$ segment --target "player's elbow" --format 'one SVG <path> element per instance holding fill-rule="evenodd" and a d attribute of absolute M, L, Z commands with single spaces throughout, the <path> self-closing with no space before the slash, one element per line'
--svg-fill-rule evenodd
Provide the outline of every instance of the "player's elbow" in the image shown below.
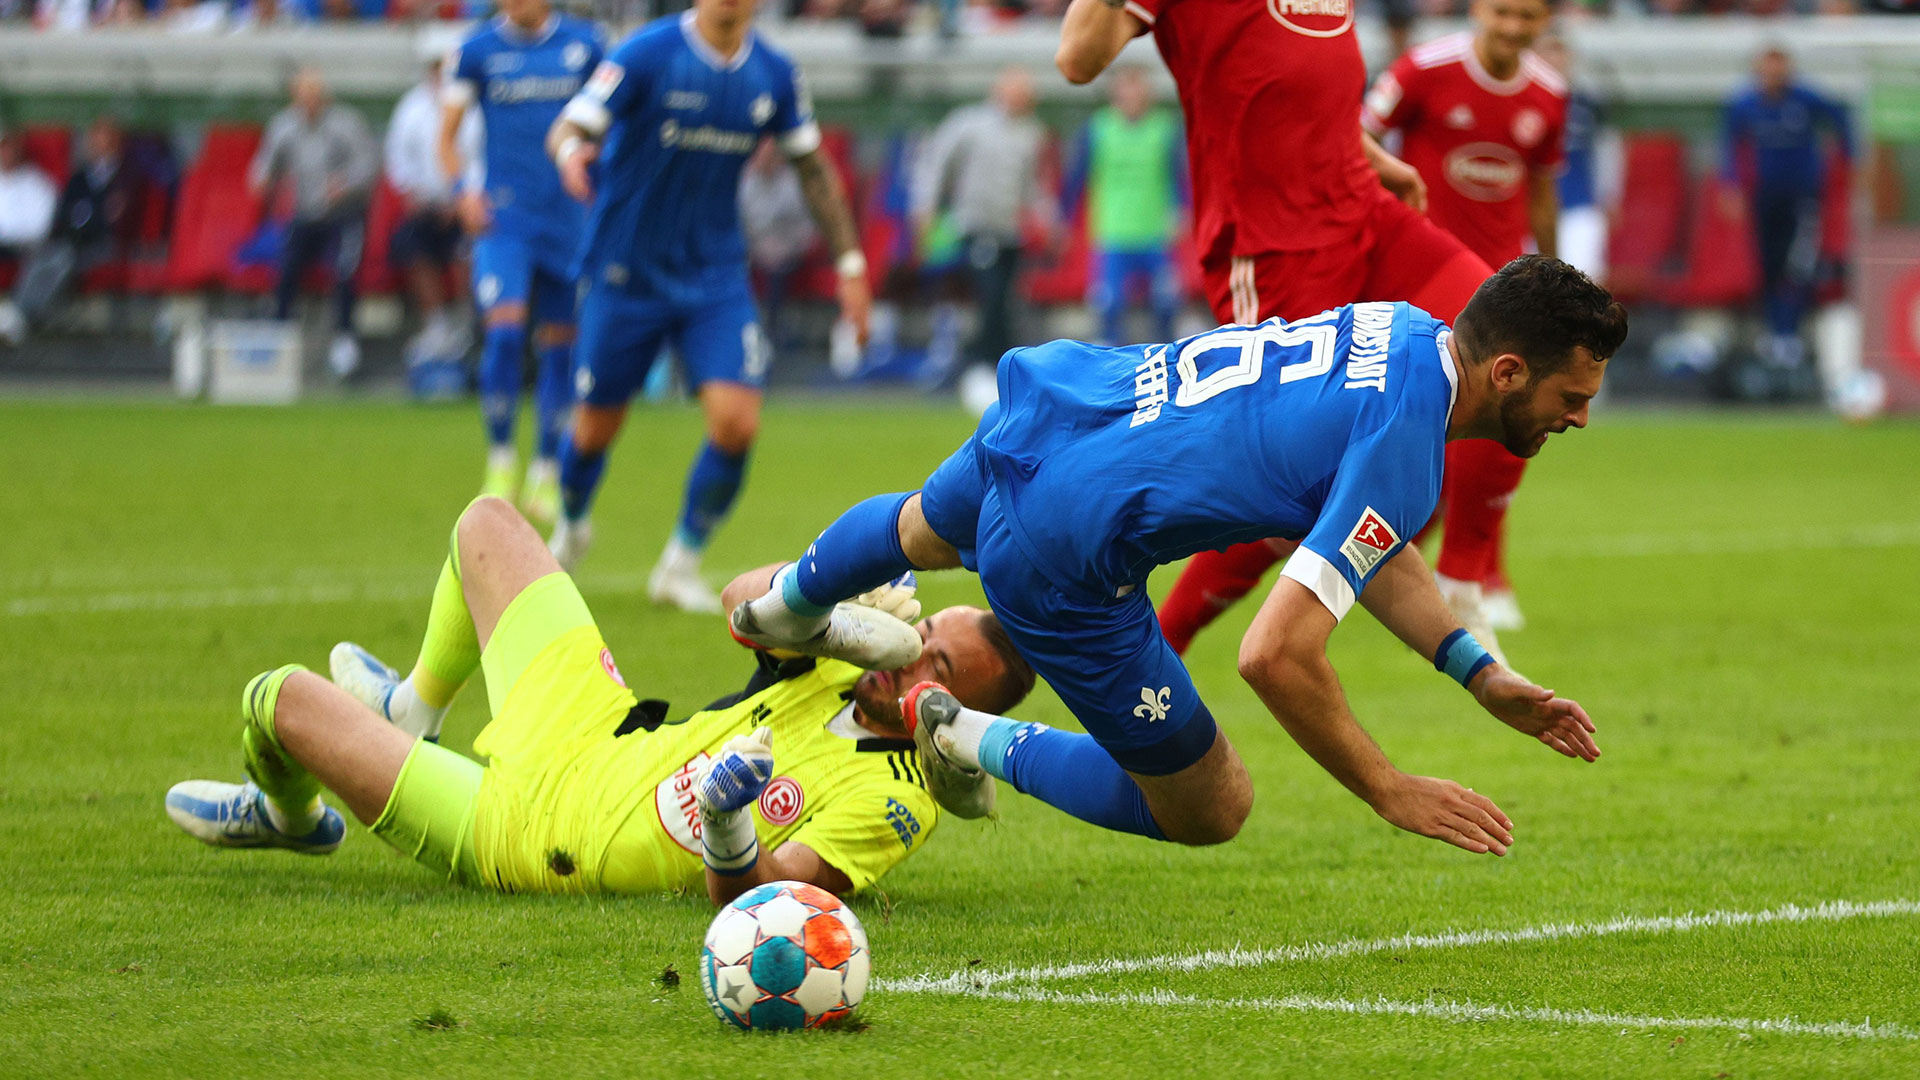
<path fill-rule="evenodd" d="M 1306 643 L 1296 635 L 1261 633 L 1257 627 L 1243 638 L 1237 660 L 1237 668 L 1240 675 L 1261 697 L 1268 698 L 1297 682 L 1307 669 Z"/>
<path fill-rule="evenodd" d="M 1056 68 L 1070 84 L 1083 85 L 1090 82 L 1100 74 L 1105 65 L 1099 62 L 1097 57 L 1090 56 L 1084 47 L 1063 37 L 1055 57 Z"/>

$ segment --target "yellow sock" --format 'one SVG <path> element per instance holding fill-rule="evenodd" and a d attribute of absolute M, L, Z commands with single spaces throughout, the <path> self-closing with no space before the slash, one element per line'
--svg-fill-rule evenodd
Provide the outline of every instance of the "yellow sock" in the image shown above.
<path fill-rule="evenodd" d="M 480 665 L 480 647 L 470 614 L 466 606 L 458 572 L 457 544 L 441 572 L 434 591 L 426 631 L 417 660 L 409 679 L 418 698 L 430 708 L 444 709 Z"/>

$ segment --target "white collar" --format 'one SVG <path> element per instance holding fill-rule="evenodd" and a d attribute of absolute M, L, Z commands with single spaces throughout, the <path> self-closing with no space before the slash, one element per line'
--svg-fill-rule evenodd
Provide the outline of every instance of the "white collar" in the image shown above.
<path fill-rule="evenodd" d="M 530 34 L 522 30 L 504 15 L 496 17 L 495 24 L 497 33 L 505 40 L 518 45 L 537 45 L 543 43 L 552 36 L 558 27 L 559 17 L 558 12 L 552 12 L 537 32 Z"/>
<path fill-rule="evenodd" d="M 854 719 L 854 705 L 850 702 L 826 724 L 826 731 L 840 737 L 856 741 L 866 738 L 873 737 L 873 733 L 867 730 Z"/>
<path fill-rule="evenodd" d="M 1500 96 L 1510 96 L 1523 90 L 1530 80 L 1525 64 L 1527 53 L 1523 52 L 1517 63 L 1514 75 L 1505 80 L 1497 79 L 1486 70 L 1479 58 L 1475 41 L 1469 37 L 1462 62 L 1472 80 L 1483 89 Z"/>
<path fill-rule="evenodd" d="M 754 42 L 754 36 L 751 29 L 732 58 L 724 57 L 700 35 L 695 25 L 695 11 L 690 8 L 681 14 L 679 22 L 683 35 L 691 48 L 707 65 L 716 70 L 726 72 L 740 69 L 751 54 Z"/>
<path fill-rule="evenodd" d="M 1448 346 L 1451 335 L 1451 329 L 1444 329 L 1436 336 L 1437 356 L 1441 367 L 1449 383 L 1449 402 L 1447 412 L 1447 422 L 1450 427 L 1451 416 L 1457 401 L 1459 373 L 1456 368 L 1453 356 Z"/>

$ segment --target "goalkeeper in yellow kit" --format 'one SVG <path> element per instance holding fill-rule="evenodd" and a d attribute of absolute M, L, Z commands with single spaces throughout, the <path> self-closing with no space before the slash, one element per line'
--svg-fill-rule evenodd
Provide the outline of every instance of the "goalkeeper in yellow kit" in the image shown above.
<path fill-rule="evenodd" d="M 294 664 L 255 677 L 244 692 L 242 742 L 250 783 L 186 781 L 168 791 L 167 812 L 187 832 L 210 844 L 330 853 L 344 836 L 344 821 L 321 797 L 324 786 L 379 837 L 453 882 L 508 891 L 625 893 L 690 889 L 702 881 L 716 904 L 767 880 L 800 879 L 839 893 L 864 888 L 925 843 L 943 805 L 972 815 L 991 807 L 992 789 L 930 792 L 898 701 L 917 682 L 940 681 L 971 708 L 1004 713 L 1032 688 L 1034 676 L 988 611 L 956 606 L 919 620 L 910 582 L 896 583 L 843 606 L 832 630 L 880 671 L 835 661 L 759 654 L 748 686 L 681 720 L 628 690 L 580 595 L 533 530 L 505 500 L 482 497 L 461 514 L 434 594 L 420 656 L 405 679 L 350 642 L 332 650 L 332 683 Z M 485 765 L 436 744 L 440 722 L 455 695 L 477 669 L 483 673 L 493 717 L 473 743 Z M 727 607 L 766 591 L 777 565 L 740 575 L 722 594 Z"/>

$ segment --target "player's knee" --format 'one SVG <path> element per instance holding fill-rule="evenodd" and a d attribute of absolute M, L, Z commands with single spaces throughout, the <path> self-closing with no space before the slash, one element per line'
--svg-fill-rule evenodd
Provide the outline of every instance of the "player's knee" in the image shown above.
<path fill-rule="evenodd" d="M 1159 823 L 1163 833 L 1169 841 L 1188 846 L 1210 846 L 1229 842 L 1237 836 L 1250 813 L 1251 807 L 1251 794 L 1249 790 L 1244 796 L 1238 799 L 1225 799 L 1207 806 L 1177 821 Z"/>
<path fill-rule="evenodd" d="M 751 449 L 759 431 L 759 416 L 757 410 L 735 410 L 715 417 L 709 422 L 709 439 L 721 451 L 732 456 L 744 455 Z"/>
<path fill-rule="evenodd" d="M 487 544 L 489 537 L 498 535 L 502 530 L 524 525 L 524 521 L 510 501 L 498 496 L 486 495 L 473 500 L 463 512 L 456 525 L 458 548 L 463 554 L 479 550 Z"/>

